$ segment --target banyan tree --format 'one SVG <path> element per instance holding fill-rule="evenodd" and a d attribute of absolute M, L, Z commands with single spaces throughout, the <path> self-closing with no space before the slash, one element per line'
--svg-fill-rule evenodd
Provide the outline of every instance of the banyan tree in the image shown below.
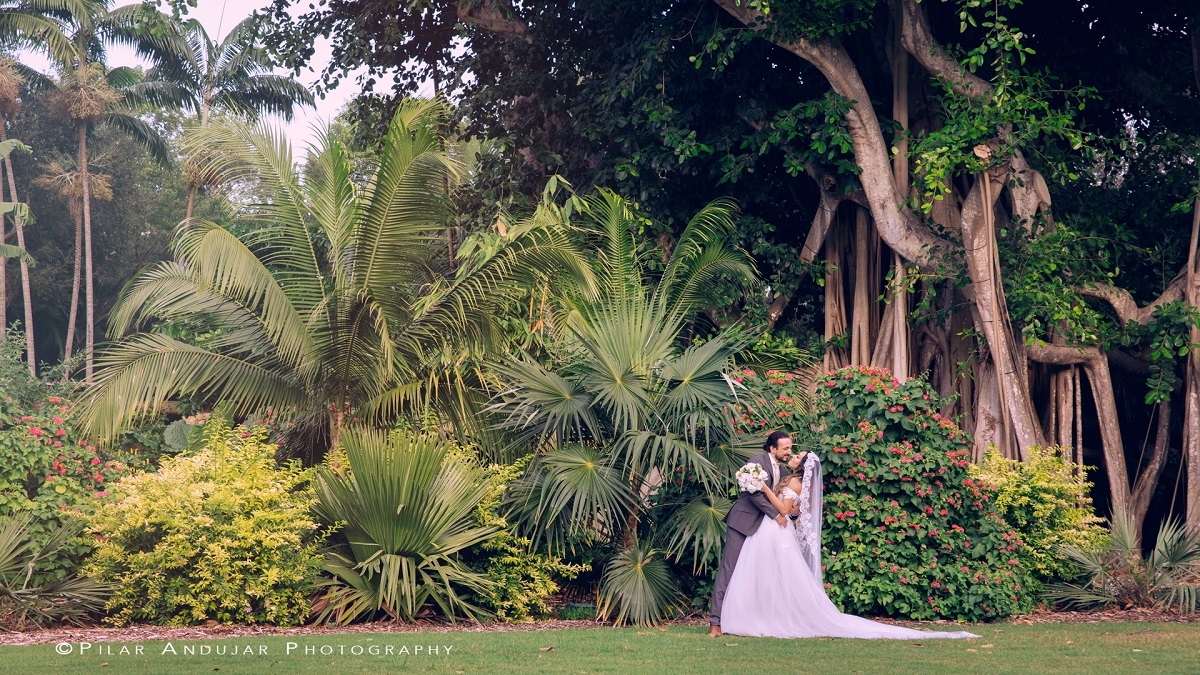
<path fill-rule="evenodd" d="M 662 218 L 687 211 L 680 203 L 728 194 L 742 202 L 744 225 L 765 221 L 755 254 L 771 285 L 763 297 L 769 323 L 798 311 L 823 315 L 826 368 L 855 364 L 886 366 L 902 377 L 925 376 L 943 395 L 956 395 L 943 413 L 957 417 L 976 440 L 977 455 L 993 444 L 1009 457 L 1024 458 L 1034 446 L 1057 446 L 1074 461 L 1096 466 L 1097 502 L 1144 520 L 1164 474 L 1173 478 L 1159 511 L 1184 508 L 1190 525 L 1200 526 L 1200 357 L 1195 350 L 1200 283 L 1196 194 L 1200 131 L 1200 17 L 1193 2 L 1171 0 L 1135 7 L 1128 3 L 1063 0 L 583 0 L 567 3 L 428 0 L 411 4 L 385 36 L 371 28 L 383 18 L 368 2 L 352 0 L 298 18 L 303 34 L 324 33 L 336 40 L 330 82 L 350 68 L 365 66 L 376 81 L 415 85 L 423 77 L 445 82 L 467 115 L 484 111 L 495 121 L 472 130 L 503 139 L 532 187 L 554 172 L 579 185 L 613 185 Z M 822 289 L 779 273 L 787 266 L 817 272 Z M 1160 267 L 1126 264 L 1125 247 L 1156 258 Z"/>

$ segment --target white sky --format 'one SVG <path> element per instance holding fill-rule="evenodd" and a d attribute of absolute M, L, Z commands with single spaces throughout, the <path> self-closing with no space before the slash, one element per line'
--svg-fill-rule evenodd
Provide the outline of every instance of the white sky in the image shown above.
<path fill-rule="evenodd" d="M 302 108 L 286 126 L 287 133 L 297 154 L 315 137 L 314 127 L 329 122 L 345 104 L 361 91 L 354 71 L 341 81 L 336 89 L 327 93 L 324 99 L 317 99 L 315 108 Z M 198 6 L 189 12 L 188 17 L 198 19 L 212 37 L 219 41 L 240 21 L 255 11 L 269 5 L 272 0 L 198 0 Z M 313 85 L 329 61 L 331 50 L 328 40 L 322 39 L 316 45 L 310 69 L 301 73 L 297 79 L 307 86 Z M 148 65 L 137 57 L 133 49 L 121 46 L 109 46 L 108 63 L 110 67 Z M 46 61 L 35 54 L 24 54 L 20 57 L 29 65 L 46 73 Z M 293 11 L 300 12 L 306 9 L 309 3 L 302 1 L 293 6 Z M 273 123 L 285 124 L 280 118 L 274 118 Z M 133 0 L 120 0 L 117 4 L 127 4 Z"/>

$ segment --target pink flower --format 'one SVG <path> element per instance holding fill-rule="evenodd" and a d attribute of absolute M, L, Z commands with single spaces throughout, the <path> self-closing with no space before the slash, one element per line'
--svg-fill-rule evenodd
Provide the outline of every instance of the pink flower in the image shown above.
<path fill-rule="evenodd" d="M 58 397 L 49 397 L 48 400 L 50 403 L 57 404 L 61 402 L 61 399 Z"/>
<path fill-rule="evenodd" d="M 101 462 L 100 458 L 96 457 L 92 458 L 91 463 L 94 466 L 100 464 Z"/>

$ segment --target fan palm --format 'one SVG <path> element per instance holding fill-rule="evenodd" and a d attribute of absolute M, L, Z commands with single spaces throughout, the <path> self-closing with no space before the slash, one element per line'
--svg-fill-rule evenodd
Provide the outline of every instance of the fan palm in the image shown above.
<path fill-rule="evenodd" d="M 254 119 L 263 113 L 276 114 L 290 120 L 297 106 L 315 104 L 312 94 L 294 79 L 270 73 L 272 66 L 268 53 L 259 43 L 256 19 L 251 16 L 235 26 L 220 43 L 211 38 L 200 22 L 194 19 L 178 24 L 166 20 L 164 15 L 157 37 L 140 50 L 154 63 L 144 81 L 129 88 L 126 93 L 130 99 L 172 108 L 180 108 L 195 114 L 198 126 L 207 127 L 212 113 L 223 111 Z M 207 178 L 192 165 L 185 169 L 188 186 L 186 221 L 191 221 L 197 191 Z"/>
<path fill-rule="evenodd" d="M 108 589 L 95 581 L 71 575 L 56 581 L 38 584 L 32 581 L 40 565 L 54 557 L 80 530 L 80 525 L 62 525 L 39 547 L 28 536 L 29 516 L 0 519 L 0 616 L 12 624 L 9 628 L 21 629 L 28 624 L 42 625 L 63 621 L 79 624 L 90 615 L 102 609 Z"/>
<path fill-rule="evenodd" d="M 481 612 L 458 594 L 461 589 L 478 593 L 487 587 L 487 578 L 470 571 L 457 557 L 458 552 L 498 535 L 496 527 L 474 525 L 474 513 L 489 491 L 480 471 L 448 454 L 449 447 L 436 436 L 397 432 L 388 437 L 380 432 L 347 430 L 344 445 L 348 468 L 336 469 L 325 463 L 318 471 L 319 515 L 330 524 L 342 523 L 349 551 L 327 553 L 326 570 L 335 577 L 316 605 L 319 621 L 348 622 L 383 611 L 393 618 L 411 621 L 427 602 L 433 602 L 450 619 L 462 614 L 475 618 Z"/>
<path fill-rule="evenodd" d="M 216 223 L 202 222 L 180 232 L 175 243 L 176 260 L 150 268 L 126 286 L 112 314 L 109 333 L 118 340 L 103 354 L 96 385 L 86 397 L 85 412 L 90 431 L 108 439 L 127 425 L 157 412 L 159 405 L 179 395 L 227 401 L 237 415 L 270 409 L 293 418 L 292 447 L 304 444 L 316 452 L 338 440 L 340 430 L 354 417 L 375 421 L 424 404 L 450 412 L 464 397 L 470 373 L 458 365 L 493 342 L 495 311 L 524 279 L 527 284 L 566 269 L 587 283 L 586 264 L 572 257 L 561 229 L 532 226 L 510 234 L 497 249 L 450 264 L 438 239 L 450 210 L 447 187 L 460 171 L 456 162 L 442 151 L 436 127 L 444 111 L 440 102 L 406 100 L 391 123 L 367 185 L 356 185 L 347 149 L 327 135 L 311 150 L 307 175 L 296 170 L 286 138 L 260 125 L 231 120 L 191 131 L 186 144 L 192 158 L 201 156 L 204 169 L 227 178 L 255 180 L 265 200 L 241 213 L 240 236 Z M 165 320 L 198 336 L 188 342 L 160 332 L 132 332 Z"/>
<path fill-rule="evenodd" d="M 658 621 L 676 601 L 674 582 L 663 582 L 663 553 L 637 541 L 639 519 L 648 494 L 663 477 L 682 469 L 710 490 L 706 497 L 682 509 L 683 516 L 670 521 L 679 528 L 664 537 L 677 557 L 690 546 L 707 552 L 720 541 L 719 514 L 729 505 L 712 491 L 736 459 L 727 409 L 734 392 L 724 372 L 741 344 L 720 334 L 705 342 L 683 345 L 685 330 L 704 307 L 713 282 L 723 275 L 749 282 L 755 275 L 748 256 L 726 244 L 736 213 L 730 202 L 713 202 L 690 221 L 657 279 L 648 272 L 647 251 L 639 250 L 634 234 L 638 221 L 624 200 L 605 190 L 585 202 L 584 214 L 595 237 L 596 274 L 601 290 L 597 298 L 567 297 L 560 332 L 561 344 L 549 367 L 528 359 L 508 359 L 496 368 L 506 387 L 494 407 L 506 429 L 525 435 L 539 451 L 522 478 L 510 487 L 508 499 L 516 528 L 524 535 L 558 550 L 583 537 L 619 543 L 624 552 L 613 558 L 603 580 L 601 614 L 642 623 Z"/>
<path fill-rule="evenodd" d="M 1087 551 L 1071 546 L 1063 546 L 1064 555 L 1079 567 L 1084 577 L 1081 584 L 1058 584 L 1047 586 L 1046 598 L 1068 606 L 1082 607 L 1118 604 L 1127 607 L 1177 607 L 1181 613 L 1196 611 L 1200 585 L 1200 532 L 1190 531 L 1178 522 L 1170 520 L 1162 522 L 1155 545 L 1149 556 L 1143 556 L 1139 528 L 1133 516 L 1117 512 L 1111 521 L 1108 541 L 1097 551 Z"/>

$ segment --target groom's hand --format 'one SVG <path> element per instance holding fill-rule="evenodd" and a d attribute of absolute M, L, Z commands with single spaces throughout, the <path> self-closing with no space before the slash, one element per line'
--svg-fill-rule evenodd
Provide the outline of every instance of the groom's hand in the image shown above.
<path fill-rule="evenodd" d="M 787 524 L 787 520 L 786 516 L 782 514 L 778 514 L 775 518 L 775 520 L 781 527 L 785 527 Z"/>

